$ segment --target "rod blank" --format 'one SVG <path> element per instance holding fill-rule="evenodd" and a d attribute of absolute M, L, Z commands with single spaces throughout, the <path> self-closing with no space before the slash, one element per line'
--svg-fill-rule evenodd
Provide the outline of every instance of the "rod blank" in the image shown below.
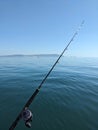
<path fill-rule="evenodd" d="M 21 111 L 15 120 L 10 127 L 9 130 L 14 130 L 14 129 L 18 123 L 22 116 L 22 114 L 26 107 L 29 107 L 31 103 L 32 103 L 34 99 L 37 95 L 39 93 L 40 89 L 46 80 L 47 78 L 50 74 L 60 59 L 64 53 L 68 48 L 69 46 L 72 42 L 78 33 L 81 27 L 83 26 L 84 22 L 83 20 L 82 22 L 78 29 L 74 34 L 71 39 L 68 43 L 67 45 L 62 52 L 53 65 L 49 71 L 44 78 L 41 83 L 32 95 L 26 103 Z"/>

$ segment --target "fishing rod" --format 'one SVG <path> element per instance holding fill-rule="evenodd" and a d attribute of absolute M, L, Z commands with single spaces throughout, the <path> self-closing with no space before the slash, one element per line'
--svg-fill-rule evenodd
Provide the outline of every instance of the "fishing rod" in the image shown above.
<path fill-rule="evenodd" d="M 83 20 L 79 27 L 77 31 L 75 32 L 70 41 L 69 41 L 67 45 L 62 52 L 55 62 L 51 68 L 42 81 L 38 87 L 34 92 L 26 103 L 21 111 L 18 115 L 17 117 L 10 127 L 9 130 L 14 130 L 19 121 L 22 117 L 22 114 L 26 107 L 27 109 L 33 101 L 35 97 L 36 97 L 42 86 L 46 80 L 47 78 L 50 74 L 60 59 L 64 53 L 68 48 L 71 43 L 74 39 L 83 25 L 84 23 L 84 22 Z"/>

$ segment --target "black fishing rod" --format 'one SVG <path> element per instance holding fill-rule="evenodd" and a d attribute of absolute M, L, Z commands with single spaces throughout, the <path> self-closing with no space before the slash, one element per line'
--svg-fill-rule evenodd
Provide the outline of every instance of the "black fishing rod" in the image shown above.
<path fill-rule="evenodd" d="M 21 111 L 15 120 L 10 127 L 9 130 L 14 130 L 14 129 L 18 123 L 21 118 L 22 118 L 22 114 L 26 107 L 27 108 L 28 108 L 36 96 L 40 90 L 40 89 L 45 81 L 46 81 L 47 78 L 50 74 L 60 59 L 64 53 L 68 48 L 71 43 L 74 39 L 78 33 L 78 32 L 83 25 L 84 23 L 84 21 L 82 21 L 82 22 L 78 29 L 74 34 L 69 42 L 60 55 L 57 59 L 56 61 L 51 68 L 45 77 L 42 81 L 40 85 L 38 87 L 34 92 L 27 102 L 26 103 Z"/>

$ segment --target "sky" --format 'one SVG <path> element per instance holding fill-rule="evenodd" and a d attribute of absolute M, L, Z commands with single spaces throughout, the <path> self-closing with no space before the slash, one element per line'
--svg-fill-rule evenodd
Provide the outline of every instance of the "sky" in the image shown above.
<path fill-rule="evenodd" d="M 65 53 L 66 56 L 89 57 L 98 57 L 98 4 L 98 0 L 0 0 L 0 55 L 22 54 L 60 54 L 65 47 L 66 46 L 81 23 L 83 19 L 85 22 L 83 26 L 74 40 L 71 44 L 68 49 Z"/>

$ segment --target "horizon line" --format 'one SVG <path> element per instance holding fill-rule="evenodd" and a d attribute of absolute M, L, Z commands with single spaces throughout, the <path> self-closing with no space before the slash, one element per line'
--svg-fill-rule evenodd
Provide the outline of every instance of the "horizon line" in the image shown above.
<path fill-rule="evenodd" d="M 19 55 L 19 57 L 26 56 L 59 56 L 61 54 L 57 54 L 53 53 L 54 54 L 50 53 L 52 54 L 47 54 L 41 53 L 43 54 L 10 54 L 0 55 L 0 57 L 16 57 L 14 56 L 18 57 Z M 98 56 L 75 56 L 69 55 L 71 56 L 67 55 L 63 55 L 64 57 L 68 57 L 81 58 L 98 58 Z"/>

